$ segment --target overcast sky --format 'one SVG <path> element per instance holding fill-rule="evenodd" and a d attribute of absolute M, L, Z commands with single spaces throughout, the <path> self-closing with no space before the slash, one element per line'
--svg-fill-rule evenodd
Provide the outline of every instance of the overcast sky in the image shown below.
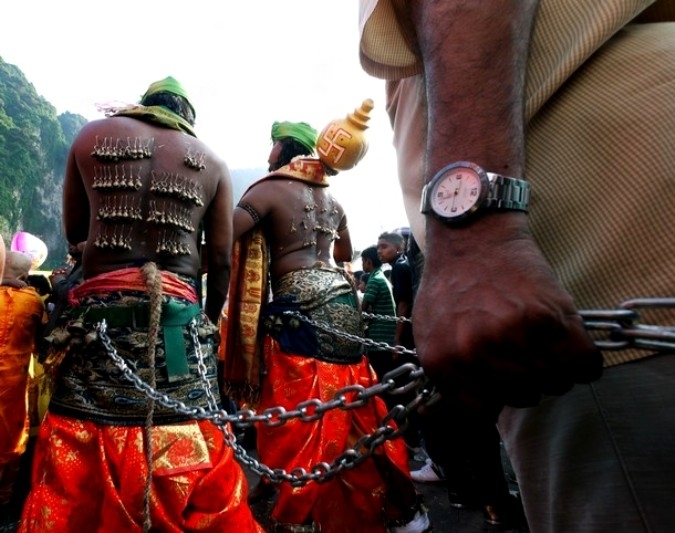
<path fill-rule="evenodd" d="M 307 121 L 320 131 L 330 120 L 347 115 L 369 97 L 375 101 L 369 128 L 370 150 L 358 167 L 332 178 L 334 193 L 346 208 L 355 245 L 362 248 L 374 242 L 380 232 L 406 224 L 396 173 L 395 155 L 391 143 L 391 130 L 384 107 L 384 82 L 366 76 L 358 62 L 358 1 L 352 0 L 250 0 L 234 1 L 192 0 L 188 2 L 149 0 L 119 0 L 113 3 L 84 0 L 26 0 L 3 2 L 0 58 L 19 67 L 40 94 L 55 106 L 58 113 L 69 111 L 94 119 L 102 117 L 95 104 L 114 101 L 137 102 L 150 83 L 171 74 L 184 85 L 197 111 L 196 133 L 225 159 L 231 169 L 265 167 L 271 144 L 269 137 L 271 123 L 277 120 Z"/>

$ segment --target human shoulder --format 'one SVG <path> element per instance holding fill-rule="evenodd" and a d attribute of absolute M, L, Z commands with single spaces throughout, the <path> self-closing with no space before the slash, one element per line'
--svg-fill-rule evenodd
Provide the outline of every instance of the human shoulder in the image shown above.
<path fill-rule="evenodd" d="M 370 273 L 369 282 L 372 278 L 372 280 L 378 280 L 378 283 L 383 280 L 387 281 L 383 273 L 381 265 L 380 267 L 377 267 L 373 270 Z"/>
<path fill-rule="evenodd" d="M 129 136 L 129 142 L 138 141 L 137 137 L 140 135 L 145 135 L 144 131 L 149 130 L 149 126 L 138 120 L 128 117 L 105 117 L 107 118 L 97 119 L 87 122 L 79 131 L 72 145 L 72 150 L 83 153 L 81 155 L 92 155 L 92 152 L 97 151 L 103 154 L 119 149 L 121 143 L 126 143 Z"/>
<path fill-rule="evenodd" d="M 27 286 L 19 288 L 11 288 L 10 290 L 14 291 L 14 296 L 16 299 L 21 301 L 23 307 L 31 306 L 35 310 L 41 313 L 45 306 L 43 298 L 39 294 L 33 286 Z"/>
<path fill-rule="evenodd" d="M 79 143 L 86 139 L 93 138 L 109 128 L 107 121 L 110 120 L 106 118 L 104 119 L 98 119 L 90 121 L 83 125 L 78 132 L 73 143 L 73 147 L 77 147 Z"/>
<path fill-rule="evenodd" d="M 369 294 L 375 296 L 384 289 L 388 289 L 388 283 L 381 269 L 378 269 L 371 272 L 366 285 L 366 290 L 364 294 Z"/>
<path fill-rule="evenodd" d="M 250 185 L 241 198 L 265 200 L 271 204 L 278 204 L 283 203 L 284 199 L 298 198 L 298 190 L 306 186 L 303 183 L 283 176 L 266 176 Z"/>
<path fill-rule="evenodd" d="M 292 198 L 288 197 L 289 191 L 289 187 L 285 186 L 284 179 L 266 177 L 255 182 L 245 191 L 237 203 L 237 207 L 242 208 L 250 212 L 252 210 L 256 213 L 256 217 L 263 218 L 273 214 L 280 208 L 289 204 Z"/>
<path fill-rule="evenodd" d="M 392 275 L 395 273 L 404 273 L 410 270 L 410 264 L 405 254 L 401 254 L 391 265 L 392 269 Z"/>

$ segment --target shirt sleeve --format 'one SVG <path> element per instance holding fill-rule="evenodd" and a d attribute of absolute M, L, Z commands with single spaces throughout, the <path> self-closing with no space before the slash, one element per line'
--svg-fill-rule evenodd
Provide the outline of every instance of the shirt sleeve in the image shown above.
<path fill-rule="evenodd" d="M 528 64 L 526 114 L 528 121 L 586 60 L 590 57 L 609 39 L 656 0 L 606 0 L 602 2 L 590 2 L 586 0 L 548 0 L 541 2 L 534 25 Z M 405 15 L 405 0 L 360 0 L 359 21 L 360 38 L 359 51 L 361 66 L 370 76 L 390 80 L 395 80 L 423 73 L 423 65 L 417 52 L 414 28 Z M 667 7 L 668 14 L 660 14 L 659 20 L 672 18 L 673 8 Z M 672 2 L 662 2 L 670 6 Z"/>
<path fill-rule="evenodd" d="M 372 305 L 376 301 L 377 297 L 378 289 L 378 284 L 376 279 L 372 275 L 368 281 L 366 285 L 366 289 L 363 296 L 363 302 L 371 303 Z"/>
<path fill-rule="evenodd" d="M 403 10 L 405 0 L 361 0 L 359 15 L 360 43 L 360 59 L 363 69 L 372 76 L 384 79 L 398 79 L 422 73 L 422 65 L 415 51 L 414 28 L 402 17 L 397 16 L 397 11 Z"/>
<path fill-rule="evenodd" d="M 399 260 L 393 265 L 391 274 L 392 290 L 396 304 L 402 301 L 412 303 L 413 299 L 412 280 L 412 272 L 407 260 Z"/>

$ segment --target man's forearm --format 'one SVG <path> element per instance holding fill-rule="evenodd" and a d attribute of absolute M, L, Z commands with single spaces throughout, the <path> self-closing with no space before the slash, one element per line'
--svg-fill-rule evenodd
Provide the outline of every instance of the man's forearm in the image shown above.
<path fill-rule="evenodd" d="M 524 90 L 526 65 L 532 27 L 538 2 L 534 0 L 466 0 L 445 1 L 413 0 L 411 7 L 424 65 L 429 114 L 429 124 L 427 150 L 427 179 L 447 164 L 457 160 L 470 160 L 493 172 L 522 178 L 525 159 L 524 128 Z"/>
<path fill-rule="evenodd" d="M 214 324 L 218 322 L 226 299 L 229 286 L 229 268 L 226 275 L 220 275 L 220 279 L 216 279 L 217 275 L 207 275 L 207 294 L 205 306 L 205 312 L 208 317 Z"/>
<path fill-rule="evenodd" d="M 524 103 L 526 66 L 532 28 L 538 0 L 500 0 L 438 1 L 414 0 L 411 4 L 412 15 L 418 35 L 420 50 L 424 63 L 429 119 L 426 151 L 425 182 L 446 165 L 459 160 L 472 161 L 489 171 L 524 179 L 525 151 L 525 132 Z M 497 216 L 489 215 L 465 228 L 474 244 L 496 231 L 506 235 L 522 234 L 528 224 L 522 214 L 510 213 Z M 426 246 L 439 252 L 429 258 L 444 263 L 460 254 L 462 250 L 450 249 L 448 232 L 455 234 L 457 230 L 449 230 L 446 224 L 431 216 L 426 221 Z M 453 237 L 453 242 L 461 247 L 462 241 Z"/>
<path fill-rule="evenodd" d="M 443 394 L 458 401 L 481 416 L 495 417 L 503 405 L 535 406 L 542 394 L 563 394 L 575 383 L 586 383 L 600 376 L 603 359 L 587 333 L 568 292 L 563 288 L 529 232 L 526 214 L 518 209 L 528 207 L 526 203 L 475 213 L 468 224 L 452 224 L 453 211 L 472 208 L 469 196 L 476 197 L 482 186 L 466 172 L 444 181 L 445 191 L 434 196 L 441 206 L 445 199 L 448 217 L 430 209 L 430 196 L 425 196 L 427 254 L 414 311 L 416 349 L 421 365 Z M 489 172 L 524 179 L 525 151 L 524 85 L 530 38 L 537 6 L 536 0 L 411 0 L 410 4 L 424 64 L 428 117 L 425 176 L 427 181 L 441 169 L 457 161 L 472 161 Z M 494 196 L 492 200 L 512 199 Z M 526 191 L 519 183 L 518 191 Z"/>

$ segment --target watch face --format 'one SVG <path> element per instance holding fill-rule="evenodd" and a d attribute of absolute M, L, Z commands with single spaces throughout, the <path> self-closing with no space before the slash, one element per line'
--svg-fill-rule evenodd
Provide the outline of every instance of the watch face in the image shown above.
<path fill-rule="evenodd" d="M 430 207 L 438 216 L 448 219 L 460 219 L 466 217 L 478 208 L 487 194 L 489 183 L 486 175 L 481 170 L 466 166 L 458 166 L 448 169 L 438 177 L 437 181 L 431 187 L 429 199 Z"/>

